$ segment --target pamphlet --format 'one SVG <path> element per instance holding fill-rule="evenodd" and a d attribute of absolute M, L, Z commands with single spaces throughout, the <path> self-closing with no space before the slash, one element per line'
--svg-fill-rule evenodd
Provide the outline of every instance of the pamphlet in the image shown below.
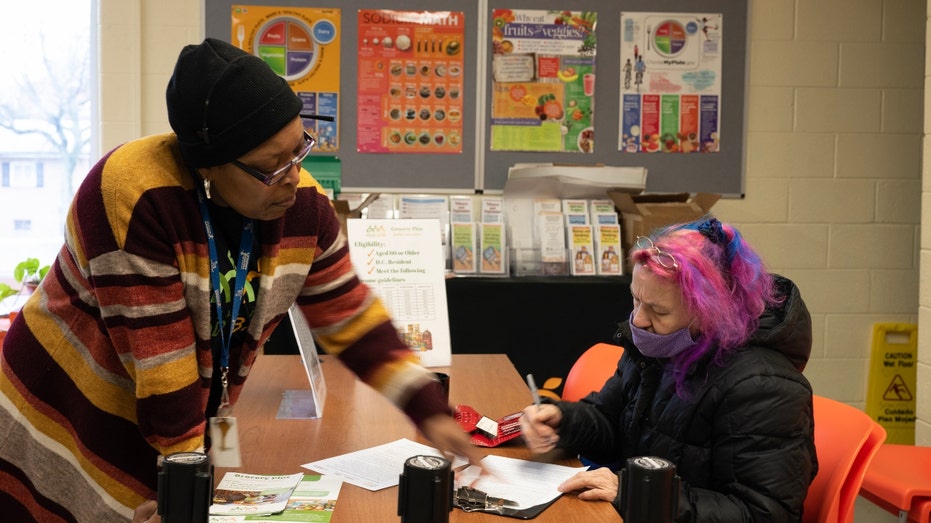
<path fill-rule="evenodd" d="M 486 223 L 504 223 L 504 205 L 503 198 L 495 196 L 484 196 L 482 199 L 481 218 L 481 222 Z"/>
<path fill-rule="evenodd" d="M 507 266 L 504 260 L 504 240 L 505 236 L 504 231 L 504 225 L 501 223 L 480 223 L 479 228 L 480 232 L 479 236 L 481 255 L 480 272 L 487 274 L 505 274 L 507 270 Z"/>
<path fill-rule="evenodd" d="M 564 219 L 561 212 L 547 212 L 541 212 L 536 215 L 536 236 L 538 240 L 540 252 L 540 256 L 543 262 L 565 263 L 566 259 L 566 248 Z"/>
<path fill-rule="evenodd" d="M 621 261 L 622 251 L 620 226 L 616 224 L 600 224 L 595 226 L 596 230 L 595 240 L 596 250 L 599 261 L 597 266 L 598 274 L 605 275 L 623 275 L 623 267 Z"/>
<path fill-rule="evenodd" d="M 450 211 L 450 216 L 449 220 L 451 224 L 460 223 L 476 222 L 473 197 L 469 195 L 454 195 L 449 197 Z"/>
<path fill-rule="evenodd" d="M 476 223 L 452 223 L 452 249 L 453 271 L 457 273 L 473 273 L 477 272 L 477 260 L 475 255 L 477 247 Z"/>
<path fill-rule="evenodd" d="M 573 260 L 571 266 L 571 274 L 576 275 L 594 275 L 596 271 L 593 254 L 594 254 L 594 241 L 592 227 L 591 225 L 571 225 L 568 229 L 568 237 L 571 250 L 573 254 Z"/>
<path fill-rule="evenodd" d="M 562 212 L 567 215 L 585 215 L 586 217 L 584 223 L 588 223 L 587 218 L 589 210 L 588 200 L 582 199 L 562 199 Z"/>
<path fill-rule="evenodd" d="M 288 501 L 293 492 L 303 478 L 303 474 L 299 473 L 287 475 L 258 475 L 233 472 L 227 472 L 214 491 L 213 502 L 209 510 L 209 515 L 268 515 L 281 512 L 287 507 Z"/>
<path fill-rule="evenodd" d="M 594 216 L 601 214 L 616 214 L 615 205 L 613 201 L 609 199 L 594 199 L 590 201 L 590 210 L 592 217 L 592 223 L 598 222 L 597 221 Z"/>
<path fill-rule="evenodd" d="M 245 516 L 223 515 L 214 515 L 209 517 L 209 523 L 238 523 L 255 522 L 298 523 L 329 523 L 336 506 L 337 500 L 343 481 L 336 477 L 312 474 L 305 474 L 303 478 L 288 500 L 286 508 L 280 513 L 269 515 L 249 515 Z"/>

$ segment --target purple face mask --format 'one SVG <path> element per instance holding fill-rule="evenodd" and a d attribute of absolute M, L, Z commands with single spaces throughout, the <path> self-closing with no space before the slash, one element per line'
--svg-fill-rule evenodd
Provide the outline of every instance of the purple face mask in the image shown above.
<path fill-rule="evenodd" d="M 696 345 L 687 326 L 670 334 L 658 334 L 636 327 L 633 323 L 633 313 L 630 314 L 629 321 L 633 342 L 644 356 L 655 358 L 674 358 Z"/>

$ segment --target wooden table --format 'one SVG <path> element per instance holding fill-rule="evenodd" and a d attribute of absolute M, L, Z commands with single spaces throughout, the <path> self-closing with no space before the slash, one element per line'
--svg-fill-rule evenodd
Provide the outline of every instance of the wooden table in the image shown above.
<path fill-rule="evenodd" d="M 327 391 L 323 418 L 312 420 L 275 419 L 284 390 L 310 389 L 304 368 L 298 355 L 260 355 L 234 410 L 239 419 L 243 466 L 238 471 L 259 474 L 281 474 L 310 471 L 300 465 L 406 438 L 430 445 L 403 414 L 375 391 L 361 382 L 334 357 L 322 356 Z M 450 374 L 450 403 L 470 405 L 488 417 L 495 419 L 520 410 L 531 402 L 530 392 L 505 354 L 454 354 L 451 367 L 438 367 L 431 369 Z M 373 492 L 344 482 L 331 523 L 382 523 L 400 520 L 397 511 L 398 487 Z M 544 522 L 584 523 L 621 520 L 611 505 L 604 502 L 584 502 L 571 495 L 562 497 L 534 520 Z M 479 513 L 467 513 L 455 508 L 450 514 L 450 521 L 470 523 L 489 522 L 503 523 L 511 518 Z M 487 449 L 490 454 L 523 459 L 534 459 L 520 440 L 516 439 L 497 448 Z M 560 464 L 579 465 L 576 460 L 558 460 Z M 229 469 L 217 468 L 216 481 Z"/>

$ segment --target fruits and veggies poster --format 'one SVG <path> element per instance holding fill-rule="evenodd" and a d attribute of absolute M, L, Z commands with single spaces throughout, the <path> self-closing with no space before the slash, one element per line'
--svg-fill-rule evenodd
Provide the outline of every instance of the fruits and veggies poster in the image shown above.
<path fill-rule="evenodd" d="M 386 10 L 359 10 L 358 55 L 357 141 L 359 153 L 402 153 L 415 154 L 462 153 L 464 81 L 464 13 L 452 11 L 424 12 Z"/>
<path fill-rule="evenodd" d="M 696 13 L 680 14 L 652 12 L 621 12 L 621 85 L 619 151 L 635 153 L 711 153 L 720 151 L 721 86 L 723 14 Z"/>
<path fill-rule="evenodd" d="M 231 5 L 231 42 L 243 50 L 261 58 L 279 75 L 286 79 L 294 91 L 305 102 L 302 113 L 330 116 L 334 118 L 333 122 L 310 119 L 304 119 L 305 128 L 317 138 L 316 150 L 330 152 L 338 151 L 338 117 L 340 80 L 340 45 L 339 40 L 341 11 L 337 9 L 291 8 L 263 6 Z"/>
<path fill-rule="evenodd" d="M 491 149 L 502 151 L 535 151 L 592 153 L 594 149 L 594 132 L 593 128 L 596 33 L 597 13 L 589 11 L 528 10 L 495 9 L 492 14 L 492 68 Z"/>

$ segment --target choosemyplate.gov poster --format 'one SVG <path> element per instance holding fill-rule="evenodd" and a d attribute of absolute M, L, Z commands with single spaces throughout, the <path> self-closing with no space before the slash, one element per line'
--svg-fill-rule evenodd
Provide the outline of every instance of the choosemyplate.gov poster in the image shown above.
<path fill-rule="evenodd" d="M 492 80 L 491 149 L 502 151 L 538 151 L 591 153 L 594 149 L 594 132 L 593 127 L 595 72 L 596 28 L 597 14 L 589 11 L 527 10 L 495 9 L 492 14 Z"/>
<path fill-rule="evenodd" d="M 621 12 L 621 70 L 619 151 L 634 153 L 712 153 L 720 150 L 720 134 L 723 18 L 721 14 L 700 13 Z"/>
<path fill-rule="evenodd" d="M 340 10 L 310 8 L 233 5 L 231 9 L 231 42 L 241 49 L 262 59 L 280 76 L 284 78 L 303 102 L 302 114 L 314 114 L 332 117 L 334 121 L 303 119 L 305 129 L 316 137 L 318 151 L 335 152 L 339 149 L 339 131 L 340 53 L 339 36 L 341 31 Z"/>

